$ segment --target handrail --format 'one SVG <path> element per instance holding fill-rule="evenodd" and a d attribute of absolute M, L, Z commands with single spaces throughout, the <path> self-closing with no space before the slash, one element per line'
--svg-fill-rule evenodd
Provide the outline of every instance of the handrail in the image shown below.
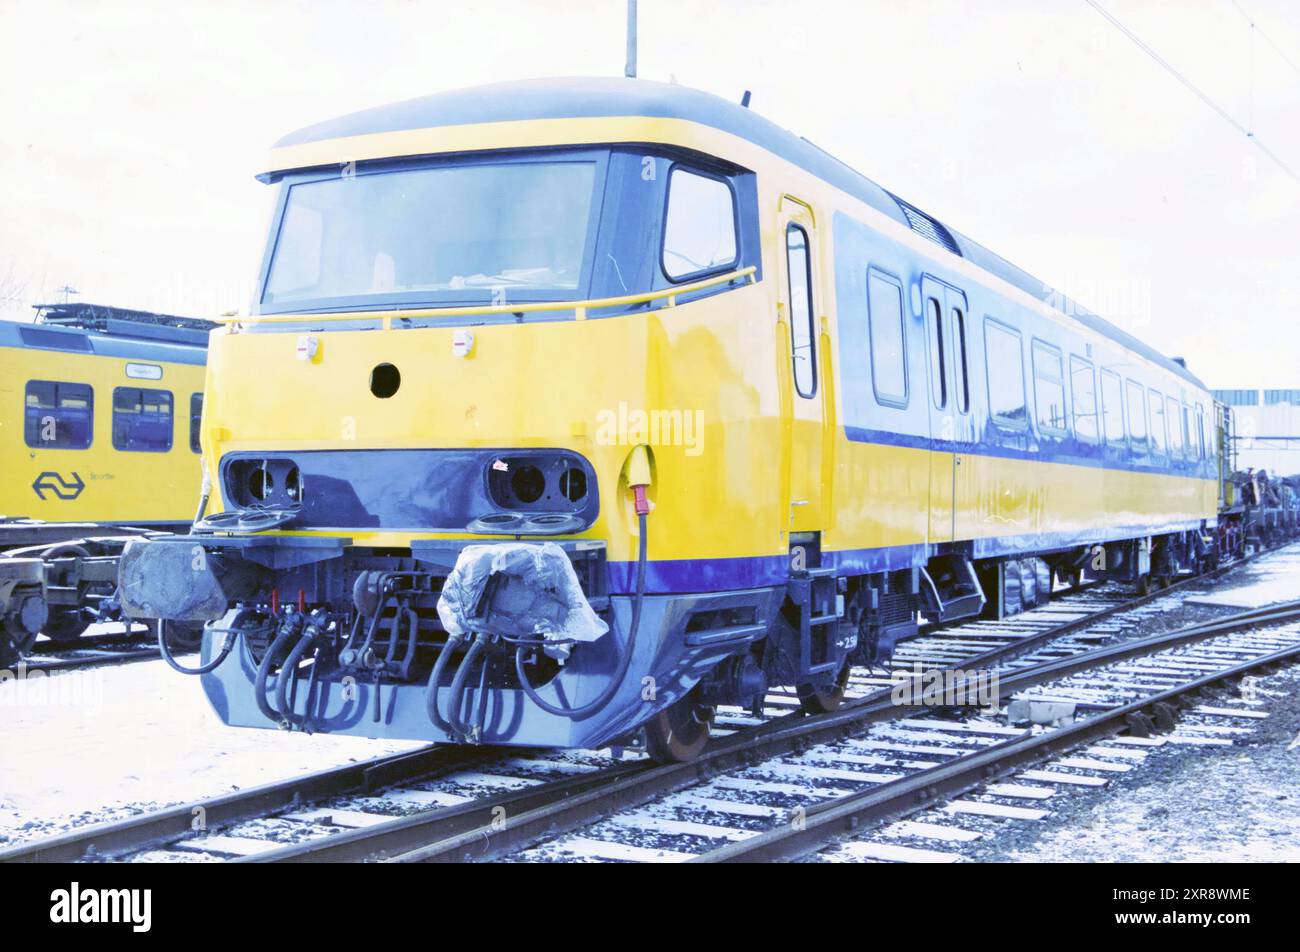
<path fill-rule="evenodd" d="M 393 320 L 524 313 L 573 310 L 577 321 L 587 320 L 588 311 L 652 302 L 667 299 L 667 307 L 676 306 L 678 296 L 749 277 L 751 284 L 755 282 L 756 265 L 744 268 L 688 284 L 637 294 L 581 301 L 558 301 L 495 305 L 478 305 L 395 311 L 335 312 L 319 314 L 281 314 L 220 318 L 220 322 L 227 325 L 238 324 L 306 323 L 381 320 L 385 330 L 391 329 Z"/>

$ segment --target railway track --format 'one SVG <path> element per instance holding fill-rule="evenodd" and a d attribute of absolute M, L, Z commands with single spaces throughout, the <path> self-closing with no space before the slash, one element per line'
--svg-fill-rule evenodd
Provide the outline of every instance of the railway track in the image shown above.
<path fill-rule="evenodd" d="M 925 634 L 901 646 L 889 670 L 854 671 L 845 708 L 831 715 L 800 717 L 793 692 L 773 691 L 759 717 L 739 709 L 719 711 L 715 741 L 700 762 L 662 767 L 620 752 L 565 751 L 531 752 L 442 747 L 327 771 L 222 797 L 90 827 L 0 852 L 0 861 L 67 861 L 86 858 L 267 861 L 480 858 L 522 848 L 532 840 L 514 838 L 524 817 L 543 826 L 528 828 L 533 839 L 592 822 L 630 806 L 778 758 L 796 757 L 795 763 L 776 765 L 775 792 L 798 785 L 803 768 L 797 758 L 816 757 L 815 745 L 835 743 L 876 723 L 905 720 L 907 711 L 889 702 L 890 690 L 905 673 L 939 668 L 999 666 L 1029 670 L 1090 651 L 1098 641 L 1120 638 L 1177 600 L 1168 590 L 1132 600 L 1100 589 L 1071 592 L 1047 605 L 1000 622 L 978 622 Z M 873 735 L 860 740 L 855 767 L 888 767 L 915 743 Z M 865 782 L 886 782 L 879 770 L 862 775 Z M 490 854 L 479 847 L 492 841 Z"/>
<path fill-rule="evenodd" d="M 1008 772 L 1126 728 L 1145 734 L 1156 724 L 1172 726 L 1171 699 L 1243 673 L 1300 656 L 1299 624 L 1280 636 L 1246 634 L 1234 651 L 1253 641 L 1252 656 L 1210 672 L 1188 661 L 1152 661 L 1197 672 L 1195 677 L 1058 730 L 1025 731 L 981 716 L 960 722 L 937 717 L 935 711 L 894 705 L 888 697 L 872 697 L 852 710 L 758 730 L 708 752 L 697 779 L 679 766 L 657 767 L 588 794 L 512 816 L 498 827 L 447 837 L 387 858 L 409 862 L 481 860 L 550 861 L 766 861 L 801 857 L 840 837 L 997 780 Z M 1001 686 L 1014 691 L 1052 683 L 1071 674 L 1174 651 L 1236 631 L 1300 618 L 1300 601 L 1269 612 L 1250 612 L 1164 634 L 1046 660 L 1002 673 Z M 1014 816 L 1017 807 L 967 808 Z"/>
<path fill-rule="evenodd" d="M 82 638 L 76 641 L 38 642 L 34 648 L 32 656 L 21 662 L 27 675 L 35 672 L 52 673 L 160 659 L 160 655 L 151 635 L 135 633 L 115 633 Z M 177 656 L 193 652 L 182 650 L 175 650 Z"/>
<path fill-rule="evenodd" d="M 86 635 L 68 640 L 39 640 L 31 647 L 30 656 L 57 655 L 77 651 L 129 647 L 150 644 L 154 641 L 152 633 L 143 628 L 138 630 L 103 633 L 95 635 Z"/>
<path fill-rule="evenodd" d="M 1152 747 L 1173 743 L 1229 746 L 1258 712 L 1230 700 L 1206 703 L 1200 695 L 1234 680 L 1300 658 L 1300 604 L 1273 613 L 1246 619 L 1250 628 L 1191 643 L 1184 637 L 1157 636 L 1150 646 L 1172 645 L 1152 653 L 1134 654 L 1139 645 L 1118 646 L 1015 675 L 1003 682 L 1014 690 L 1023 687 L 1023 700 L 1076 709 L 1066 724 L 1024 731 L 981 717 L 955 721 L 937 717 L 906 719 L 900 725 L 935 745 L 927 763 L 900 764 L 897 776 L 816 801 L 792 822 L 790 810 L 763 831 L 748 829 L 732 842 L 678 858 L 696 862 L 780 861 L 814 855 L 828 861 L 863 860 L 952 862 L 961 857 L 952 847 L 981 835 L 962 819 L 987 817 L 1015 821 L 1036 821 L 1049 815 L 1043 803 L 1074 788 L 1102 786 L 1141 763 Z M 928 808 L 925 817 L 889 828 L 881 825 Z M 1223 630 L 1223 623 L 1198 628 Z M 900 837 L 919 845 L 900 845 Z"/>
<path fill-rule="evenodd" d="M 50 673 L 160 659 L 153 632 L 143 630 L 105 633 L 83 636 L 74 640 L 43 640 L 36 642 L 27 658 L 20 662 L 25 673 L 39 672 Z M 196 649 L 177 647 L 172 650 L 177 657 L 193 654 Z"/>

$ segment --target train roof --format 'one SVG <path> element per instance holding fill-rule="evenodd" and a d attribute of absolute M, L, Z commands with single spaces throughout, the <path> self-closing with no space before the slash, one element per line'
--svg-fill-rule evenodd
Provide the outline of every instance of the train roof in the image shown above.
<path fill-rule="evenodd" d="M 199 329 L 154 326 L 113 319 L 98 325 L 0 320 L 0 348 L 32 348 L 151 362 L 164 362 L 199 365 L 206 363 L 208 333 Z"/>
<path fill-rule="evenodd" d="M 37 324 L 66 327 L 97 331 L 115 336 L 206 346 L 209 333 L 219 325 L 214 321 L 85 302 L 67 302 L 58 304 L 35 304 Z"/>
<path fill-rule="evenodd" d="M 1205 385 L 1180 362 L 1174 361 L 984 247 L 888 191 L 817 146 L 748 109 L 706 92 L 670 84 L 628 78 L 580 78 L 515 81 L 454 90 L 353 113 L 292 132 L 275 144 L 280 148 L 339 138 L 447 126 L 526 120 L 636 116 L 679 119 L 710 126 L 751 142 L 799 166 L 972 263 L 1201 388 Z"/>

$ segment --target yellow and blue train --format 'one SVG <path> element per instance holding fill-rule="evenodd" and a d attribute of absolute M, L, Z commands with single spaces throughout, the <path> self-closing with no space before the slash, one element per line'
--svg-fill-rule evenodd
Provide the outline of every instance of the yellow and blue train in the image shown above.
<path fill-rule="evenodd" d="M 212 322 L 85 303 L 40 306 L 36 323 L 0 322 L 0 543 L 0 665 L 23 653 L 41 631 L 54 640 L 73 638 L 95 620 L 107 620 L 114 610 L 118 554 L 125 539 L 143 530 L 172 531 L 189 526 L 200 491 L 199 434 L 206 341 Z"/>
<path fill-rule="evenodd" d="M 1194 375 L 798 137 L 738 105 L 689 89 L 631 79 L 530 81 L 446 93 L 328 121 L 283 138 L 260 177 L 279 193 L 254 313 L 211 337 L 202 453 L 213 493 L 198 534 L 131 544 L 122 562 L 122 599 L 137 616 L 207 621 L 203 687 L 226 723 L 453 742 L 588 747 L 623 739 L 642 729 L 655 757 L 687 759 L 703 747 L 716 705 L 755 703 L 771 685 L 793 685 L 811 711 L 839 704 L 850 665 L 880 658 L 924 616 L 936 621 L 1011 610 L 1049 591 L 1053 577 L 1116 577 L 1140 584 L 1214 562 L 1217 488 L 1212 398 Z"/>

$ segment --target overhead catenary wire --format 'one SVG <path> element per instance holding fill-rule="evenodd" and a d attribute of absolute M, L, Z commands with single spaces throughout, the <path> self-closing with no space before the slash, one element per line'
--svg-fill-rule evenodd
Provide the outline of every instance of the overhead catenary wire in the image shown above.
<path fill-rule="evenodd" d="M 1236 0 L 1232 0 L 1232 5 L 1250 25 L 1254 34 L 1265 43 L 1296 73 L 1300 75 L 1300 65 L 1277 43 L 1260 28 L 1257 20 L 1248 12 Z"/>
<path fill-rule="evenodd" d="M 1234 117 L 1197 86 L 1187 77 L 1102 6 L 1097 0 L 1084 0 L 1088 4 L 1205 104 L 1245 137 L 1296 182 L 1300 183 L 1300 174 L 1267 146 L 1253 131 Z"/>

